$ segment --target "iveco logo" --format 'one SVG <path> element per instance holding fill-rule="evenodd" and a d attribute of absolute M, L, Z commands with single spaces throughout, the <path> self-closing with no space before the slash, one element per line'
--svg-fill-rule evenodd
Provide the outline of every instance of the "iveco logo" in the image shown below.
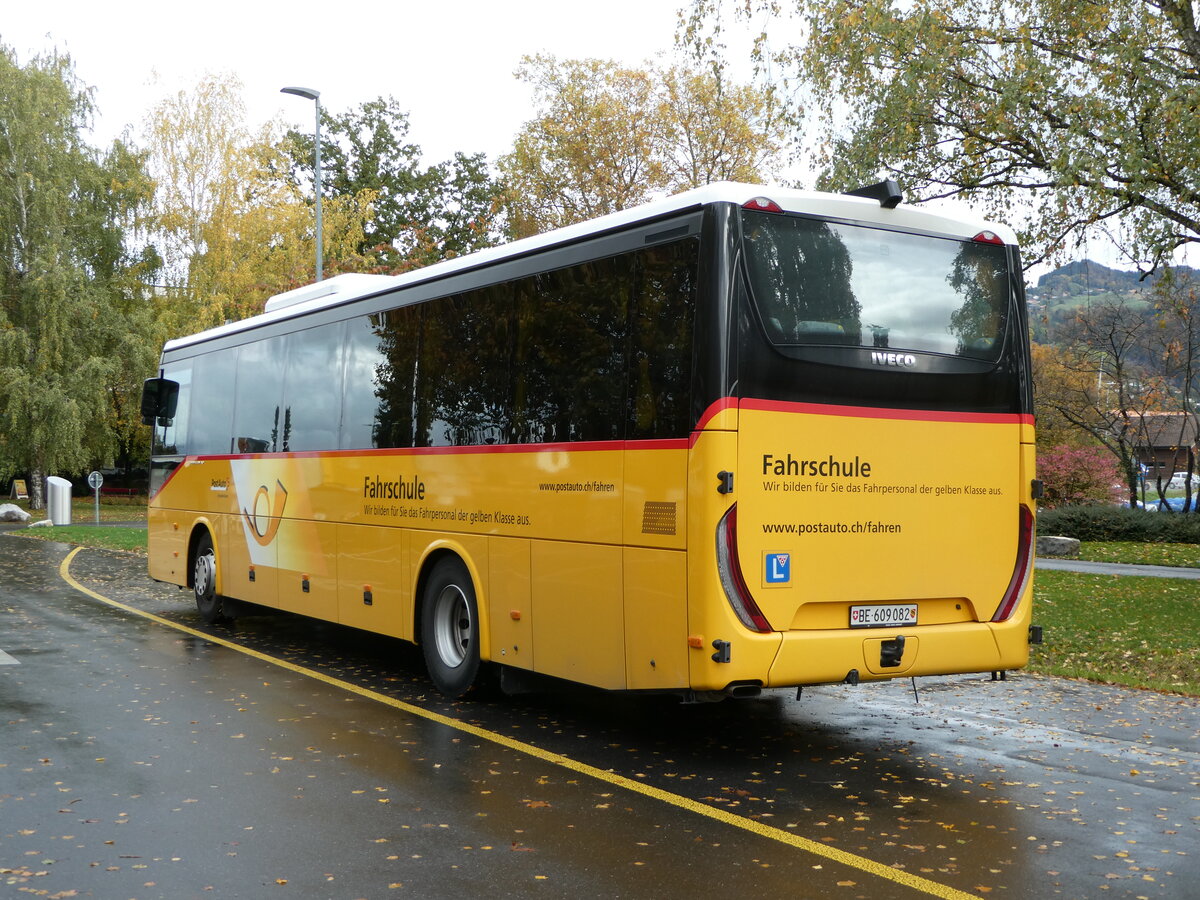
<path fill-rule="evenodd" d="M 888 352 L 873 351 L 871 354 L 871 360 L 875 365 L 894 367 L 909 368 L 916 365 L 916 357 L 911 354 L 907 354 Z"/>

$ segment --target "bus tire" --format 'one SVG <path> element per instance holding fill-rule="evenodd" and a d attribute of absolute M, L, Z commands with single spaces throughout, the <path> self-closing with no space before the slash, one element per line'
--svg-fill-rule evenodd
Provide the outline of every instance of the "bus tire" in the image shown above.
<path fill-rule="evenodd" d="M 458 557 L 447 557 L 437 562 L 427 578 L 422 595 L 421 618 L 421 645 L 428 672 L 436 688 L 449 699 L 458 699 L 471 690 L 480 668 L 480 629 L 474 584 L 466 567 Z"/>
<path fill-rule="evenodd" d="M 193 587 L 199 616 L 206 624 L 213 625 L 228 621 L 224 599 L 216 591 L 216 577 L 217 573 L 214 548 L 211 537 L 206 531 L 200 538 L 197 546 L 193 566 Z"/>

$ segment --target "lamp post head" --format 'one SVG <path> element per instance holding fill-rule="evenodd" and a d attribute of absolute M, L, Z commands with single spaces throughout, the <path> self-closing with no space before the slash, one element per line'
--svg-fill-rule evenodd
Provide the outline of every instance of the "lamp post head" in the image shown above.
<path fill-rule="evenodd" d="M 319 99 L 320 93 L 318 90 L 309 88 L 292 86 L 294 87 L 285 87 L 281 89 L 282 93 L 297 95 L 315 101 Z"/>

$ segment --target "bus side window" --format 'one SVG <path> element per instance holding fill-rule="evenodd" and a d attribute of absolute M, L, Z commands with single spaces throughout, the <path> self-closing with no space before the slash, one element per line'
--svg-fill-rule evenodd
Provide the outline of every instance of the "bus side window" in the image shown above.
<path fill-rule="evenodd" d="M 233 428 L 234 441 L 231 450 L 236 453 L 279 452 L 288 443 L 290 436 L 290 418 L 281 403 L 282 381 L 286 347 L 284 337 L 276 337 L 254 343 L 243 345 L 238 352 Z"/>
<path fill-rule="evenodd" d="M 515 353 L 520 361 L 517 373 L 522 380 L 513 409 L 528 442 L 618 440 L 624 437 L 627 359 L 628 289 L 618 284 L 617 260 L 605 259 L 535 276 L 520 282 Z"/>
<path fill-rule="evenodd" d="M 687 436 L 691 427 L 690 395 L 693 333 L 697 290 L 699 241 L 691 239 L 639 251 L 634 261 L 634 286 L 630 333 L 630 389 L 628 439 L 678 438 Z"/>
<path fill-rule="evenodd" d="M 509 443 L 513 416 L 509 374 L 513 306 L 511 286 L 504 284 L 440 299 L 425 310 L 418 373 L 415 379 L 417 425 L 414 443 L 418 446 L 455 446 Z"/>
<path fill-rule="evenodd" d="M 343 401 L 339 444 L 341 449 L 366 449 L 390 445 L 377 441 L 377 428 L 383 384 L 392 377 L 382 347 L 387 314 L 380 314 L 357 317 L 346 322 Z"/>
<path fill-rule="evenodd" d="M 196 383 L 204 386 L 203 390 L 197 390 L 191 400 L 188 446 L 188 453 L 209 455 L 229 453 L 231 449 L 232 413 L 237 356 L 236 347 L 208 353 L 196 358 L 194 367 Z"/>
<path fill-rule="evenodd" d="M 280 448 L 284 451 L 316 451 L 337 449 L 342 388 L 343 323 L 333 323 L 290 334 L 288 341 L 283 407 L 288 428 Z"/>
<path fill-rule="evenodd" d="M 375 402 L 371 430 L 372 446 L 384 448 L 420 446 L 418 405 L 415 395 L 427 334 L 424 304 L 418 304 L 389 311 L 379 324 L 372 387 Z"/>

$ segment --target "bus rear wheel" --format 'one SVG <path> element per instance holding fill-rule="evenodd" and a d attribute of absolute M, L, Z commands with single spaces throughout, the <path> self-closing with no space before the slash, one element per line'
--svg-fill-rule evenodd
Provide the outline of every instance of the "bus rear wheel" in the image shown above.
<path fill-rule="evenodd" d="M 478 610 L 473 582 L 465 565 L 458 558 L 447 558 L 436 563 L 426 582 L 422 597 L 421 644 L 428 672 L 436 688 L 449 699 L 457 699 L 467 693 L 475 682 L 480 666 Z"/>
<path fill-rule="evenodd" d="M 214 548 L 211 536 L 206 533 L 200 538 L 197 546 L 193 570 L 193 587 L 198 611 L 201 618 L 206 624 L 213 625 L 228 621 L 224 599 L 216 592 L 217 574 Z"/>

